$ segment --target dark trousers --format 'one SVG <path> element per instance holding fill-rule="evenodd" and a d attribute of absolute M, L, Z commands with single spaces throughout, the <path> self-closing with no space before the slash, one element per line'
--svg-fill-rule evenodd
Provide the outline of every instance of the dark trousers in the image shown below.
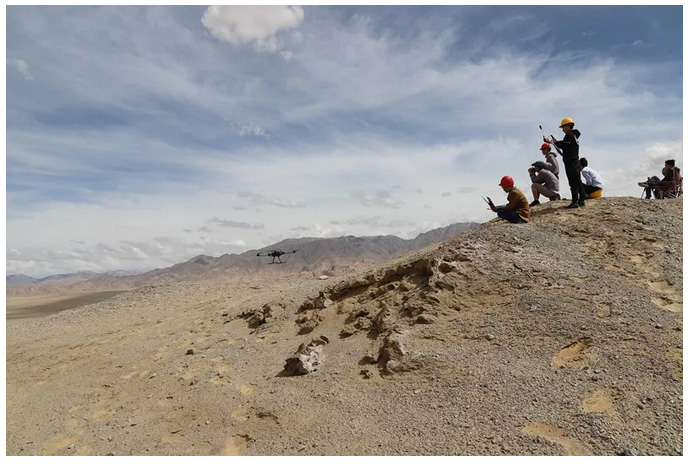
<path fill-rule="evenodd" d="M 497 213 L 498 217 L 506 220 L 512 223 L 523 223 L 525 222 L 520 216 L 516 210 L 501 209 Z"/>
<path fill-rule="evenodd" d="M 654 189 L 653 193 L 656 199 L 661 199 L 661 190 L 668 189 L 667 185 L 671 182 L 661 181 L 657 176 L 653 176 L 648 178 L 646 182 L 649 186 L 645 188 L 646 199 L 650 199 L 652 195 L 652 189 Z"/>
<path fill-rule="evenodd" d="M 564 159 L 563 161 L 566 169 L 566 173 L 571 191 L 572 202 L 584 203 L 585 197 L 585 191 L 581 180 L 579 166 L 579 159 Z"/>

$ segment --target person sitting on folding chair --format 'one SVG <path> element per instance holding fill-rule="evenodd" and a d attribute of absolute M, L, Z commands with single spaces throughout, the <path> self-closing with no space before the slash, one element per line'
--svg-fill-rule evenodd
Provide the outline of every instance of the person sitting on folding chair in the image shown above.
<path fill-rule="evenodd" d="M 676 170 L 678 173 L 678 178 L 680 178 L 679 171 L 674 169 L 675 165 L 675 160 L 671 159 L 665 161 L 665 165 L 662 171 L 663 179 L 660 180 L 657 176 L 648 177 L 647 181 L 638 183 L 639 186 L 645 189 L 645 199 L 651 199 L 653 190 L 655 198 L 660 199 L 664 191 L 671 189 L 674 183 Z"/>
<path fill-rule="evenodd" d="M 654 188 L 655 197 L 659 199 L 670 198 L 677 198 L 682 196 L 682 178 L 680 172 L 680 168 L 677 166 L 673 166 L 672 171 L 672 180 L 668 182 L 662 182 Z"/>

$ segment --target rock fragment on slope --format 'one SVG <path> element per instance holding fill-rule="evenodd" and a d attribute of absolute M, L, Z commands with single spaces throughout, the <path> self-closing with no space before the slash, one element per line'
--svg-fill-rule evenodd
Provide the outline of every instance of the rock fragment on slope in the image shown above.
<path fill-rule="evenodd" d="M 268 320 L 273 316 L 273 308 L 268 304 L 264 304 L 261 309 L 248 310 L 243 312 L 237 317 L 247 320 L 247 324 L 249 328 L 256 328 L 261 325 L 266 324 Z"/>
<path fill-rule="evenodd" d="M 306 375 L 317 370 L 324 361 L 323 348 L 329 341 L 326 337 L 322 336 L 318 339 L 314 339 L 308 344 L 301 344 L 295 354 L 286 360 L 284 368 L 284 374 L 288 376 Z"/>

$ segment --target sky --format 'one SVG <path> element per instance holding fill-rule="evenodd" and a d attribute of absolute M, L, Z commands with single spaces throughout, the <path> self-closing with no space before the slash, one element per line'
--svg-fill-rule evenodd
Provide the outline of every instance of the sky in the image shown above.
<path fill-rule="evenodd" d="M 391 234 L 406 238 L 456 222 L 485 221 L 494 217 L 480 197 L 489 195 L 499 204 L 505 196 L 497 182 L 509 174 L 531 201 L 528 166 L 541 158 L 541 131 L 561 137 L 560 119 L 572 117 L 581 133 L 580 153 L 605 179 L 604 196 L 640 196 L 639 181 L 660 173 L 665 159 L 673 158 L 682 167 L 682 6 L 381 6 L 267 6 L 263 7 L 151 6 L 6 6 L 6 273 L 39 276 L 80 271 L 145 270 L 169 266 L 201 254 L 216 256 L 264 247 L 285 238 Z M 561 195 L 569 196 L 567 179 L 561 177 Z"/>

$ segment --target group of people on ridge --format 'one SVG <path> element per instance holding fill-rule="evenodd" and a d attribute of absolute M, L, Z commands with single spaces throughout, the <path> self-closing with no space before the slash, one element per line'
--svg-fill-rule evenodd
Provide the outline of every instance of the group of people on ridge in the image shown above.
<path fill-rule="evenodd" d="M 601 196 L 603 187 L 603 181 L 600 175 L 594 170 L 588 167 L 588 161 L 584 158 L 579 158 L 579 143 L 580 131 L 574 128 L 575 122 L 570 118 L 564 118 L 559 126 L 565 134 L 563 140 L 559 141 L 552 135 L 550 140 L 543 136 L 543 143 L 540 149 L 546 160 L 534 162 L 528 170 L 532 183 L 531 188 L 534 199 L 530 204 L 522 192 L 516 186 L 511 176 L 504 176 L 499 184 L 508 195 L 508 203 L 503 206 L 496 206 L 489 200 L 490 209 L 497 213 L 498 217 L 513 223 L 528 222 L 530 218 L 530 207 L 540 205 L 540 195 L 546 197 L 551 201 L 560 200 L 559 187 L 559 165 L 556 154 L 550 150 L 553 144 L 562 157 L 571 193 L 571 202 L 566 208 L 576 208 L 585 207 L 585 198 L 597 198 Z M 583 184 L 581 176 L 586 180 Z"/>

